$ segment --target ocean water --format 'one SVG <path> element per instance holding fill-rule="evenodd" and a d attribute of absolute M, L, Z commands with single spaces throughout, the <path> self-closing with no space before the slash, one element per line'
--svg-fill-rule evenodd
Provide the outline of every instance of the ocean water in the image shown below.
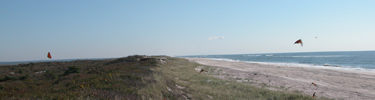
<path fill-rule="evenodd" d="M 210 58 L 218 60 L 238 61 L 242 61 L 254 63 L 268 64 L 283 65 L 295 66 L 308 67 L 317 67 L 330 68 L 341 69 L 358 70 L 371 71 L 375 72 L 375 51 L 347 51 L 345 52 L 314 52 L 292 53 L 278 53 L 256 54 L 246 54 L 224 55 L 207 55 L 185 56 L 182 57 Z"/>

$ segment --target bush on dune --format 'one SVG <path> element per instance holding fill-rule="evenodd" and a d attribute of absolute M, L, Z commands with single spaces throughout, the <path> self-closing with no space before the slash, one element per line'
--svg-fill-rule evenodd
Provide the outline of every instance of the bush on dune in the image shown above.
<path fill-rule="evenodd" d="M 72 73 L 80 73 L 80 68 L 76 66 L 72 66 L 68 67 L 69 69 L 68 70 L 64 72 L 64 76 Z"/>

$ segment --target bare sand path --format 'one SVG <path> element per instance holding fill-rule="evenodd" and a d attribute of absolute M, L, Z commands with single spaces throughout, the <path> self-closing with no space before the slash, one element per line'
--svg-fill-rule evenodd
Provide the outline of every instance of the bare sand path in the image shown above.
<path fill-rule="evenodd" d="M 375 73 L 359 71 L 351 71 L 335 69 L 317 68 L 304 67 L 290 66 L 283 66 L 263 64 L 244 62 L 238 62 L 219 60 L 215 60 L 204 58 L 185 58 L 190 61 L 205 65 L 211 66 L 216 68 L 216 70 L 210 71 L 212 75 L 221 78 L 235 78 L 243 82 L 255 83 L 266 85 L 269 87 L 275 87 L 270 89 L 278 90 L 282 89 L 290 91 L 300 91 L 306 94 L 312 95 L 315 91 L 317 97 L 321 96 L 334 99 L 341 100 L 339 99 L 348 100 L 375 100 Z M 312 82 L 316 83 L 319 87 L 310 86 Z M 212 74 L 216 72 L 216 75 Z"/>

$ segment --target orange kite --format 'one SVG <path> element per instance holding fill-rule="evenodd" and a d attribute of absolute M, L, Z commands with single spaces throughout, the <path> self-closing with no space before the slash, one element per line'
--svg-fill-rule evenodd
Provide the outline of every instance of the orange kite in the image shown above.
<path fill-rule="evenodd" d="M 47 56 L 50 60 L 52 58 L 50 53 L 49 51 Z"/>
<path fill-rule="evenodd" d="M 316 85 L 313 81 L 312 84 L 309 86 L 313 85 L 317 87 L 317 83 Z"/>
<path fill-rule="evenodd" d="M 316 93 L 315 91 L 312 97 L 315 99 L 317 99 L 315 97 L 315 93 Z"/>
<path fill-rule="evenodd" d="M 301 39 L 297 40 L 294 44 L 301 44 L 301 48 L 303 45 L 302 40 Z"/>
<path fill-rule="evenodd" d="M 203 72 L 209 72 L 203 69 L 201 69 L 200 73 Z"/>

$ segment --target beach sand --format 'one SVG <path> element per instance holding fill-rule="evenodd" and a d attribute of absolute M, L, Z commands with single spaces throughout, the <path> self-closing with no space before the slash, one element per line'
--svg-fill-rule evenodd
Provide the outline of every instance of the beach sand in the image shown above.
<path fill-rule="evenodd" d="M 351 100 L 375 100 L 375 73 L 370 72 L 358 71 L 343 70 L 337 69 L 317 68 L 309 67 L 287 66 L 274 65 L 268 64 L 258 64 L 258 63 L 226 61 L 222 60 L 215 60 L 204 58 L 185 58 L 192 62 L 196 62 L 205 65 L 211 66 L 214 68 L 205 69 L 208 70 L 208 74 L 219 78 L 226 79 L 234 79 L 240 82 L 245 82 L 251 84 L 255 86 L 268 88 L 272 90 L 300 91 L 305 94 L 311 95 L 316 92 L 316 98 L 323 97 L 336 99 Z M 317 84 L 317 86 L 310 85 L 313 83 Z"/>

